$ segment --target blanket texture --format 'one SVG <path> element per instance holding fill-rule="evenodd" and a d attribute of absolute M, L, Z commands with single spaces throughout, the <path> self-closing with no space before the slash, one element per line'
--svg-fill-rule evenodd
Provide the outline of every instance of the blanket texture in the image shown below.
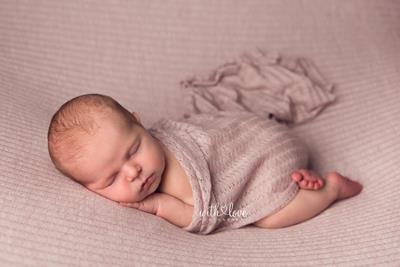
<path fill-rule="evenodd" d="M 388 0 L 231 1 L 227 0 L 179 1 L 78 1 L 25 1 L 3 0 L 0 4 L 0 205 L 0 266 L 95 266 L 100 267 L 119 266 L 227 266 L 262 266 L 353 267 L 357 266 L 400 267 L 400 104 L 400 1 Z M 129 110 L 141 112 L 143 124 L 148 128 L 161 117 L 179 118 L 183 111 L 182 94 L 177 85 L 177 76 L 183 81 L 190 74 L 207 73 L 228 57 L 258 45 L 269 50 L 286 51 L 311 58 L 327 79 L 335 83 L 336 103 L 327 107 L 313 120 L 291 128 L 306 143 L 310 154 L 310 163 L 320 174 L 336 169 L 365 186 L 361 194 L 348 200 L 336 202 L 318 216 L 304 223 L 281 229 L 258 229 L 252 226 L 205 236 L 189 233 L 155 216 L 119 205 L 87 190 L 64 176 L 55 169 L 49 157 L 46 137 L 48 124 L 55 111 L 66 101 L 80 94 L 96 92 L 112 96 Z"/>
<path fill-rule="evenodd" d="M 287 126 L 280 124 L 273 120 L 264 119 L 252 113 L 246 112 L 227 112 L 223 111 L 213 114 L 200 114 L 178 121 L 167 119 L 162 119 L 154 124 L 148 131 L 174 153 L 189 178 L 193 193 L 194 205 L 194 212 L 191 223 L 183 229 L 192 232 L 202 234 L 237 228 L 253 223 L 262 218 L 279 210 L 291 201 L 299 189 L 297 183 L 292 180 L 290 175 L 293 170 L 307 165 L 308 156 L 307 149 L 298 138 L 289 132 Z"/>

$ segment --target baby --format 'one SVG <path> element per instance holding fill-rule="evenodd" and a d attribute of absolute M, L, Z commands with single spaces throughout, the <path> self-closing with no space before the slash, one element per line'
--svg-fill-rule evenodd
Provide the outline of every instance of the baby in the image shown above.
<path fill-rule="evenodd" d="M 158 216 L 177 226 L 184 228 L 191 223 L 194 211 L 194 203 L 191 185 L 187 174 L 172 151 L 147 130 L 143 126 L 137 113 L 128 111 L 111 97 L 97 94 L 89 94 L 76 97 L 63 104 L 53 116 L 48 129 L 48 148 L 51 159 L 57 169 L 63 174 L 97 194 L 127 207 L 135 208 Z M 305 169 L 293 170 L 291 177 L 298 185 L 299 190 L 294 198 L 280 210 L 253 223 L 256 227 L 269 228 L 280 228 L 290 226 L 304 221 L 317 215 L 335 201 L 352 197 L 360 193 L 363 188 L 360 184 L 347 178 L 336 172 L 330 172 L 324 180 L 315 172 Z"/>

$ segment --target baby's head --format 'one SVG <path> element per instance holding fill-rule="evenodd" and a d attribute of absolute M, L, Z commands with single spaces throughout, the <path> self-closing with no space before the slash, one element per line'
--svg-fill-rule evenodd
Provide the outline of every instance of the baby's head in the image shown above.
<path fill-rule="evenodd" d="M 111 200 L 119 202 L 136 202 L 141 200 L 156 191 L 160 184 L 166 163 L 165 152 L 161 143 L 144 128 L 137 113 L 128 111 L 112 98 L 108 96 L 97 94 L 89 94 L 76 97 L 64 103 L 52 117 L 48 131 L 48 148 L 51 159 L 57 169 L 63 174 L 94 192 Z M 146 179 L 154 175 L 153 183 L 147 183 L 143 186 Z"/>

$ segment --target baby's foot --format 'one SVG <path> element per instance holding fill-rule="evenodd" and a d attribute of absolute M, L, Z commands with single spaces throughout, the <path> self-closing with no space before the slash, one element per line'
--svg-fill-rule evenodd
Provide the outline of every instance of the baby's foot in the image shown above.
<path fill-rule="evenodd" d="M 353 181 L 346 177 L 336 172 L 329 172 L 327 176 L 327 183 L 329 183 L 337 192 L 338 193 L 337 200 L 340 200 L 352 197 L 359 194 L 362 190 L 363 186 L 359 183 L 355 181 Z"/>
<path fill-rule="evenodd" d="M 293 172 L 291 176 L 293 180 L 297 182 L 300 188 L 305 189 L 313 190 L 317 190 L 321 189 L 324 185 L 324 180 L 316 173 L 310 170 L 304 169 L 300 169 L 298 170 Z"/>

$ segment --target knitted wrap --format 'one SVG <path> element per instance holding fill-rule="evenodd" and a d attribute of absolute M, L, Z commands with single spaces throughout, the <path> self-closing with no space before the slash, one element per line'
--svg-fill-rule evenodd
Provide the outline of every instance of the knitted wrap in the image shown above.
<path fill-rule="evenodd" d="M 191 223 L 184 230 L 195 233 L 204 234 L 243 227 L 276 212 L 290 202 L 299 190 L 297 183 L 291 179 L 291 174 L 295 169 L 307 167 L 308 159 L 307 147 L 291 132 L 287 126 L 270 119 L 246 111 L 222 111 L 217 113 L 203 114 L 195 114 L 190 117 L 177 120 L 163 118 L 155 123 L 148 129 L 152 136 L 162 142 L 175 156 L 187 174 L 192 188 L 194 204 L 194 211 Z"/>

